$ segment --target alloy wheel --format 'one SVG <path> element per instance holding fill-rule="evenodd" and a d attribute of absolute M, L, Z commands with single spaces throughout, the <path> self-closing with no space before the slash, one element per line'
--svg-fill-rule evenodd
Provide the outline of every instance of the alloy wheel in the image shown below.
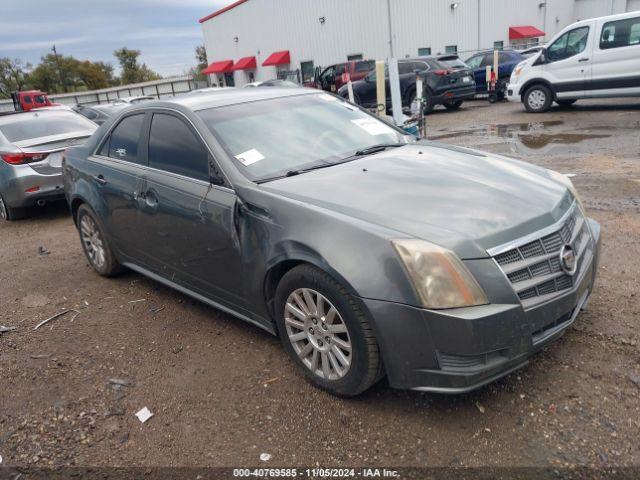
<path fill-rule="evenodd" d="M 337 380 L 343 378 L 350 369 L 352 357 L 352 344 L 347 327 L 340 313 L 329 300 L 317 291 L 307 288 L 300 288 L 291 293 L 286 302 L 284 316 L 287 335 L 295 352 L 306 367 L 315 375 L 326 380 Z"/>
<path fill-rule="evenodd" d="M 543 108 L 545 104 L 546 100 L 546 93 L 541 90 L 537 89 L 532 91 L 529 95 L 527 100 L 531 108 L 535 110 L 539 110 Z"/>
<path fill-rule="evenodd" d="M 94 220 L 88 215 L 84 215 L 80 222 L 80 229 L 82 241 L 89 258 L 95 267 L 102 268 L 106 262 L 104 245 L 98 228 Z"/>

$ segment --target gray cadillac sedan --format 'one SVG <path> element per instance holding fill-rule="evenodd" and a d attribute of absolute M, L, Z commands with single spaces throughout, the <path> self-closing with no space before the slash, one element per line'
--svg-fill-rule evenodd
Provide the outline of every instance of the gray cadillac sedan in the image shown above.
<path fill-rule="evenodd" d="M 111 277 L 127 267 L 279 336 L 286 350 L 311 382 L 336 395 L 357 395 L 385 376 L 392 387 L 452 393 L 472 390 L 525 365 L 534 352 L 563 333 L 585 305 L 595 282 L 601 227 L 586 216 L 574 187 L 566 176 L 516 160 L 436 143 L 418 142 L 391 125 L 334 96 L 310 89 L 267 89 L 238 89 L 140 104 L 124 110 L 105 123 L 85 145 L 68 149 L 63 162 L 65 189 L 88 261 L 99 274 Z"/>

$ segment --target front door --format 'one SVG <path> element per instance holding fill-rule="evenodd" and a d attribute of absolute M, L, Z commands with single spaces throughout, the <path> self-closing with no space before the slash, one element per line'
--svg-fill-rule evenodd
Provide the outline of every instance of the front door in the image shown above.
<path fill-rule="evenodd" d="M 558 98 L 580 98 L 584 96 L 586 83 L 591 73 L 591 57 L 594 33 L 593 28 L 587 25 L 567 31 L 553 42 L 547 49 L 546 56 L 547 63 L 544 68 L 555 89 Z"/>
<path fill-rule="evenodd" d="M 163 277 L 197 292 L 210 299 L 234 308 L 241 308 L 246 304 L 241 294 L 242 279 L 239 249 L 233 221 L 236 195 L 230 188 L 209 185 L 209 153 L 194 129 L 179 114 L 153 113 L 150 126 L 148 151 L 149 165 L 141 210 L 140 228 L 148 245 L 148 253 L 152 258 L 154 270 Z"/>

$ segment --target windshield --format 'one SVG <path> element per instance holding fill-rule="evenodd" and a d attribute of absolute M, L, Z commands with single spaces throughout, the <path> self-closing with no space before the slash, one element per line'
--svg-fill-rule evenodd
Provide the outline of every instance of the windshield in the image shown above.
<path fill-rule="evenodd" d="M 238 104 L 199 111 L 198 114 L 248 178 L 255 181 L 260 181 L 281 176 L 290 171 L 339 162 L 354 155 L 356 151 L 379 144 L 408 143 L 410 137 L 348 103 L 328 94 L 307 94 Z"/>

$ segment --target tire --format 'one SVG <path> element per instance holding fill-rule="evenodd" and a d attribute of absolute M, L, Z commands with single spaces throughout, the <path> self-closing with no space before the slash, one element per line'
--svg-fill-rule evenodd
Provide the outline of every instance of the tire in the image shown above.
<path fill-rule="evenodd" d="M 546 86 L 542 84 L 537 84 L 530 87 L 524 94 L 523 101 L 526 110 L 531 113 L 543 113 L 549 110 L 550 107 L 553 100 L 553 96 L 551 90 Z"/>
<path fill-rule="evenodd" d="M 423 111 L 424 115 L 430 114 L 434 109 L 435 105 L 433 97 L 430 92 L 426 89 L 424 96 Z"/>
<path fill-rule="evenodd" d="M 280 338 L 284 348 L 302 371 L 306 379 L 312 384 L 334 395 L 350 397 L 360 394 L 382 378 L 383 372 L 378 344 L 365 314 L 360 300 L 350 295 L 344 287 L 324 272 L 311 265 L 302 264 L 285 273 L 277 288 L 275 302 L 276 322 Z M 321 296 L 323 306 L 318 314 L 314 310 L 320 303 Z"/>
<path fill-rule="evenodd" d="M 576 102 L 577 102 L 577 99 L 566 99 L 564 100 L 556 100 L 556 103 L 561 107 L 568 107 L 572 105 Z"/>
<path fill-rule="evenodd" d="M 78 230 L 82 247 L 86 257 L 90 264 L 97 273 L 106 277 L 112 277 L 121 273 L 124 269 L 117 260 L 104 233 L 104 232 L 96 218 L 95 214 L 85 203 L 79 207 L 76 218 L 76 223 Z"/>
<path fill-rule="evenodd" d="M 7 206 L 2 195 L 0 193 L 0 221 L 13 221 L 21 219 L 26 217 L 26 208 L 14 208 Z"/>
<path fill-rule="evenodd" d="M 449 103 L 445 103 L 444 105 L 446 109 L 450 111 L 454 111 L 459 110 L 460 106 L 462 105 L 463 101 L 460 100 Z"/>

